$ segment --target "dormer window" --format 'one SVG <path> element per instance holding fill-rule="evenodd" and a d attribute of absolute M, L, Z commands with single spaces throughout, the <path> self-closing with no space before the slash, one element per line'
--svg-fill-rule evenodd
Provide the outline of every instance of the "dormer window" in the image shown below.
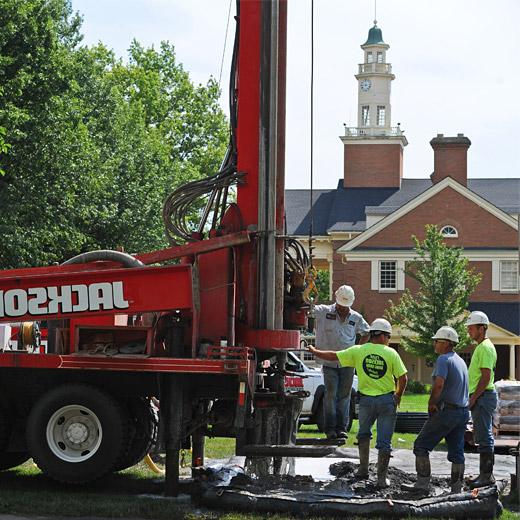
<path fill-rule="evenodd" d="M 374 57 L 372 52 L 367 52 L 367 63 L 369 63 L 369 64 L 374 62 Z"/>
<path fill-rule="evenodd" d="M 445 226 L 441 229 L 441 233 L 444 238 L 456 238 L 458 237 L 458 233 L 457 229 L 452 226 L 448 225 L 446 226 Z"/>

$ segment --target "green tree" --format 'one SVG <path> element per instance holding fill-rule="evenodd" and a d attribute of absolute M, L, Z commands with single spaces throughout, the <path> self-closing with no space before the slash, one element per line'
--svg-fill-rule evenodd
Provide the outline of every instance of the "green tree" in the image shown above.
<path fill-rule="evenodd" d="M 322 303 L 330 300 L 329 284 L 330 276 L 330 271 L 323 269 L 318 269 L 317 272 L 316 282 L 316 286 L 318 290 L 318 302 Z"/>
<path fill-rule="evenodd" d="M 436 358 L 432 347 L 432 337 L 440 326 L 450 325 L 458 332 L 460 340 L 457 350 L 464 348 L 469 342 L 466 330 L 464 313 L 468 306 L 469 298 L 481 279 L 481 275 L 468 268 L 468 260 L 463 257 L 463 249 L 447 246 L 436 226 L 430 225 L 425 227 L 426 234 L 423 242 L 412 236 L 415 248 L 416 258 L 407 264 L 406 274 L 416 281 L 420 287 L 414 295 L 407 289 L 397 304 L 391 303 L 384 315 L 394 324 L 413 332 L 413 337 L 403 337 L 401 343 L 407 351 L 431 361 Z"/>
<path fill-rule="evenodd" d="M 115 211 L 94 232 L 101 240 L 108 230 L 112 245 L 123 244 L 130 252 L 147 250 L 166 246 L 161 217 L 162 204 L 167 195 L 182 183 L 209 175 L 217 171 L 225 152 L 228 134 L 227 122 L 218 104 L 219 92 L 217 83 L 212 79 L 205 85 L 195 86 L 182 66 L 176 62 L 174 48 L 164 41 L 159 50 L 145 49 L 135 40 L 129 49 L 129 64 L 117 63 L 105 77 L 111 91 L 119 95 L 117 118 L 107 112 L 107 121 L 113 128 L 110 134 L 117 136 L 117 140 L 105 150 L 110 164 L 110 183 L 114 188 L 107 192 L 106 205 Z"/>
<path fill-rule="evenodd" d="M 73 14 L 68 0 L 0 0 L 0 125 L 9 128 L 10 153 L 0 157 L 0 167 L 7 173 L 0 178 L 0 199 L 2 206 L 0 268 L 40 265 L 63 260 L 85 250 L 123 246 L 128 252 L 140 252 L 167 246 L 161 216 L 164 198 L 181 183 L 213 173 L 217 170 L 224 154 L 228 136 L 226 119 L 218 103 L 219 91 L 216 82 L 210 79 L 206 85 L 194 85 L 188 74 L 176 60 L 173 46 L 164 42 L 158 50 L 144 48 L 134 41 L 126 63 L 101 44 L 91 47 L 81 46 L 80 18 Z"/>
<path fill-rule="evenodd" d="M 0 156 L 3 154 L 7 153 L 8 149 L 9 151 L 10 146 L 9 144 L 5 142 L 4 137 L 6 134 L 6 129 L 2 127 L 0 127 Z M 5 174 L 3 173 L 5 173 L 3 169 L 1 167 L 0 169 L 0 176 Z"/>

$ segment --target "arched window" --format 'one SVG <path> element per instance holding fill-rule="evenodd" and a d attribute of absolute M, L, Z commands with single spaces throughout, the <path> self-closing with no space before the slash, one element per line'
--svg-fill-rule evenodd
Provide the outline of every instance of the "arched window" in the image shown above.
<path fill-rule="evenodd" d="M 457 229 L 452 226 L 448 225 L 446 225 L 441 229 L 441 233 L 443 237 L 448 238 L 454 238 L 458 237 L 458 233 Z"/>

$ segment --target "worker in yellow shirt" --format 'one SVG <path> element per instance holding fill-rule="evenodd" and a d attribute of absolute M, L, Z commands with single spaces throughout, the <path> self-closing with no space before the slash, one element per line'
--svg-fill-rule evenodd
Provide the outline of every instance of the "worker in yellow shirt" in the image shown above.
<path fill-rule="evenodd" d="M 479 475 L 476 479 L 469 482 L 469 487 L 474 488 L 486 486 L 496 482 L 493 475 L 494 457 L 494 438 L 492 428 L 492 418 L 497 406 L 497 396 L 494 385 L 494 376 L 497 359 L 496 349 L 491 341 L 487 336 L 487 329 L 489 325 L 489 320 L 486 314 L 480 311 L 472 311 L 466 323 L 468 334 L 476 345 L 472 356 L 468 371 L 469 375 L 469 392 L 470 396 L 469 405 L 472 417 L 475 438 L 480 456 L 480 470 Z"/>
<path fill-rule="evenodd" d="M 388 487 L 390 483 L 387 478 L 389 461 L 391 452 L 391 439 L 394 432 L 398 406 L 407 384 L 407 371 L 397 351 L 388 346 L 392 331 L 389 321 L 380 318 L 373 321 L 369 328 L 370 340 L 362 345 L 356 345 L 341 351 L 323 351 L 310 346 L 309 350 L 318 358 L 330 361 L 338 361 L 341 366 L 355 367 L 358 376 L 359 412 L 359 430 L 357 434 L 360 464 L 357 474 L 357 478 L 368 478 L 368 469 L 372 426 L 377 420 L 377 435 L 376 446 L 378 450 L 377 479 L 378 488 Z"/>

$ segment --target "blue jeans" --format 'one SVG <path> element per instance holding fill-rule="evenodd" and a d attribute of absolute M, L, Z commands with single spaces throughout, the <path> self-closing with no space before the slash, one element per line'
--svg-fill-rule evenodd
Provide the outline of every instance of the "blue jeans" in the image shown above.
<path fill-rule="evenodd" d="M 469 411 L 467 407 L 463 408 L 448 408 L 446 407 L 430 416 L 424 425 L 414 443 L 414 454 L 417 456 L 427 456 L 444 437 L 448 447 L 448 453 L 447 457 L 450 462 L 457 464 L 463 464 L 465 460 L 464 453 L 464 436 L 466 425 L 469 419 Z"/>
<path fill-rule="evenodd" d="M 493 390 L 489 390 L 482 393 L 471 410 L 474 431 L 475 441 L 478 445 L 478 449 L 479 453 L 492 453 L 494 450 L 494 439 L 492 429 L 492 418 L 497 406 L 497 393 Z"/>
<path fill-rule="evenodd" d="M 372 438 L 371 430 L 373 425 L 377 420 L 377 431 L 376 448 L 383 452 L 391 453 L 391 441 L 394 431 L 397 414 L 396 412 L 397 408 L 394 399 L 394 393 L 375 396 L 361 395 L 359 403 L 359 431 L 357 435 L 357 440 Z"/>
<path fill-rule="evenodd" d="M 343 368 L 338 368 L 323 366 L 324 382 L 325 386 L 324 405 L 325 427 L 325 433 L 330 434 L 338 432 L 346 432 L 349 421 L 350 402 L 354 373 L 354 368 L 349 367 Z"/>

